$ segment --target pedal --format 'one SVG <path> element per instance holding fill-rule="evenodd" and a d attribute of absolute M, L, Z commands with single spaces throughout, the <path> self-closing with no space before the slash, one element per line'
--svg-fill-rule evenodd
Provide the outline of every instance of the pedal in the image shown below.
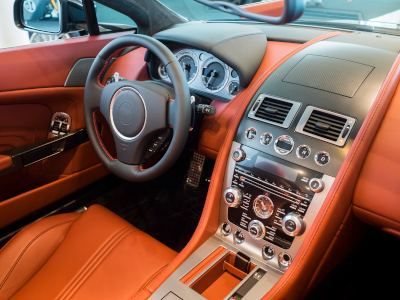
<path fill-rule="evenodd" d="M 205 156 L 201 155 L 197 153 L 194 153 L 192 158 L 190 162 L 187 179 L 186 181 L 186 185 L 196 188 L 199 186 L 205 160 Z"/>

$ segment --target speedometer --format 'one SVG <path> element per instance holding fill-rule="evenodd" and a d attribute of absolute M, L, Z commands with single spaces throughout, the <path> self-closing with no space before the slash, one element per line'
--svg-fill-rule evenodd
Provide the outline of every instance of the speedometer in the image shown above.
<path fill-rule="evenodd" d="M 178 59 L 178 61 L 181 66 L 183 71 L 184 71 L 185 77 L 188 83 L 191 83 L 195 78 L 198 72 L 198 61 L 196 56 L 192 51 L 188 50 L 182 50 L 175 55 Z"/>
<path fill-rule="evenodd" d="M 202 81 L 206 89 L 215 92 L 222 90 L 226 84 L 228 80 L 229 75 L 229 71 L 226 65 L 212 58 L 206 61 L 203 67 L 201 75 L 202 75 Z"/>

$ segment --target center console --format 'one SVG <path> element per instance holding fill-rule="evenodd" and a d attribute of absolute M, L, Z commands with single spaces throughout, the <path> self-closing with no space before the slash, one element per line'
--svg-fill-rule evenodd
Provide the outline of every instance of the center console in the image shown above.
<path fill-rule="evenodd" d="M 287 270 L 295 258 L 329 193 L 348 153 L 396 57 L 396 53 L 352 42 L 347 35 L 340 35 L 311 45 L 290 57 L 265 80 L 251 99 L 245 99 L 247 106 L 230 147 L 229 157 L 226 163 L 221 195 L 211 201 L 219 201 L 218 230 L 179 266 L 150 299 L 218 299 L 222 300 L 261 299 L 278 281 Z M 244 261 L 253 267 L 246 269 L 240 268 Z"/>

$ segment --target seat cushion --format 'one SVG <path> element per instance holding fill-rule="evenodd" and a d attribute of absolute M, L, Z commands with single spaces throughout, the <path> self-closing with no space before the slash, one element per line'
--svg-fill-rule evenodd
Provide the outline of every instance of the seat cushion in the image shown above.
<path fill-rule="evenodd" d="M 73 213 L 54 216 L 36 222 L 23 230 L 0 250 L 0 299 L 127 299 L 146 296 L 149 292 L 145 287 L 177 256 L 175 252 L 133 226 L 100 205 L 93 205 L 83 214 Z"/>

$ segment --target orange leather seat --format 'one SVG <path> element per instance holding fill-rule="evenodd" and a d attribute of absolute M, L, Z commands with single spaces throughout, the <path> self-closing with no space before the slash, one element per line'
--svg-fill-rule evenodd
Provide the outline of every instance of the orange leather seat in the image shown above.
<path fill-rule="evenodd" d="M 147 285 L 176 257 L 176 252 L 170 249 L 100 205 L 93 205 L 84 213 L 71 213 L 53 216 L 41 220 L 27 227 L 19 233 L 0 250 L 0 299 L 107 299 L 131 299 L 148 294 Z"/>

